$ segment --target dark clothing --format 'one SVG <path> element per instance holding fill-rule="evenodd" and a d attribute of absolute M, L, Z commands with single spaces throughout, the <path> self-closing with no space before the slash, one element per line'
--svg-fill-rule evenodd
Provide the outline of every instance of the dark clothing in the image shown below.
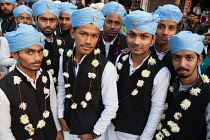
<path fill-rule="evenodd" d="M 210 52 L 210 45 L 208 45 L 207 50 L 207 55 L 206 53 L 204 49 L 203 48 L 203 52 L 200 54 L 204 56 L 203 57 L 204 60 L 209 52 Z"/>
<path fill-rule="evenodd" d="M 192 24 L 184 23 L 183 31 L 191 31 L 193 33 L 198 33 L 199 31 L 200 26 L 197 24 L 194 25 L 194 27 L 192 27 Z"/>
<path fill-rule="evenodd" d="M 70 34 L 70 30 L 63 31 L 58 27 L 56 30 L 56 34 L 63 38 L 63 39 L 65 42 L 64 41 L 65 45 L 65 49 L 73 49 L 74 45 L 74 40 L 71 36 Z"/>
<path fill-rule="evenodd" d="M 151 100 L 152 96 L 151 94 L 153 86 L 153 82 L 156 75 L 159 71 L 160 69 L 164 67 L 164 65 L 160 60 L 156 59 L 156 65 L 150 66 L 152 65 L 148 65 L 148 60 L 152 55 L 144 62 L 142 66 L 138 68 L 135 72 L 130 75 L 129 76 L 130 70 L 129 58 L 125 61 L 123 63 L 122 57 L 126 55 L 127 54 L 122 54 L 119 59 L 119 62 L 123 64 L 122 70 L 118 70 L 119 78 L 117 84 L 119 103 L 119 110 L 118 108 L 117 116 L 115 120 L 113 120 L 113 124 L 115 125 L 115 130 L 131 134 L 137 135 L 141 135 L 146 125 L 148 117 L 150 113 L 151 105 Z M 131 96 L 127 97 L 136 87 L 138 80 L 144 79 L 144 83 L 143 87 L 141 87 L 137 88 L 137 89 L 139 93 L 135 96 L 129 95 Z M 145 71 L 145 69 L 149 70 L 151 72 L 149 77 L 147 78 L 143 78 L 141 74 L 144 69 Z M 127 98 L 125 99 L 126 96 Z"/>
<path fill-rule="evenodd" d="M 53 69 L 54 70 L 54 74 L 52 74 L 52 76 L 58 78 L 59 65 L 59 61 L 61 54 L 59 54 L 59 50 L 60 48 L 65 49 L 64 41 L 63 40 L 60 36 L 56 35 L 55 35 L 53 39 L 53 42 L 52 43 L 47 41 L 48 40 L 45 40 L 45 44 L 44 49 L 46 49 L 50 52 L 49 53 L 47 57 L 43 57 L 42 64 L 41 63 L 41 68 L 46 69 L 44 70 L 48 70 Z M 48 66 L 46 60 L 51 60 L 51 64 L 49 65 Z M 61 40 L 61 45 L 58 45 L 57 40 Z M 57 81 L 55 84 L 55 87 L 57 87 Z"/>
<path fill-rule="evenodd" d="M 164 137 L 164 140 L 205 140 L 206 138 L 206 129 L 205 110 L 210 101 L 210 84 L 204 84 L 202 81 L 200 75 L 199 77 L 192 86 L 194 88 L 200 87 L 201 91 L 202 92 L 197 95 L 199 96 L 194 96 L 190 95 L 189 91 L 184 92 L 183 90 L 179 92 L 179 88 L 180 84 L 179 78 L 178 77 L 173 85 L 174 89 L 174 91 L 172 92 L 168 91 L 168 96 L 166 100 L 168 104 L 168 109 L 163 113 L 167 115 L 166 116 L 165 119 L 161 121 L 162 125 L 163 125 L 162 129 L 164 128 L 168 130 L 171 135 L 172 136 L 166 137 Z M 180 129 L 180 131 L 176 133 L 172 132 L 170 127 L 167 124 L 168 121 L 173 121 L 177 123 Z M 183 100 L 186 100 L 184 99 L 189 99 L 191 103 L 190 107 L 186 110 L 183 110 L 180 105 Z M 182 112 L 182 117 L 178 120 L 180 121 L 175 121 L 174 116 L 175 112 Z"/>
<path fill-rule="evenodd" d="M 63 55 L 63 72 L 68 72 L 70 76 L 68 77 L 70 78 L 64 78 L 65 83 L 69 83 L 71 86 L 68 88 L 66 88 L 66 94 L 72 94 L 72 99 L 65 98 L 65 102 L 64 117 L 67 123 L 67 124 L 71 131 L 69 133 L 79 135 L 84 134 L 88 134 L 92 132 L 95 124 L 100 117 L 101 114 L 104 109 L 104 106 L 102 102 L 101 87 L 102 75 L 105 67 L 108 61 L 109 60 L 99 54 L 95 56 L 93 52 L 86 56 L 79 66 L 79 69 L 77 74 L 75 77 L 75 62 L 73 58 L 73 54 L 70 58 L 66 55 Z M 97 75 L 95 79 L 89 80 L 91 79 L 87 77 L 89 72 L 93 72 Z M 86 101 L 85 97 L 87 92 L 91 92 L 92 98 L 94 98 L 89 101 Z M 93 67 L 91 63 L 94 59 L 97 59 L 99 63 L 98 67 Z M 87 102 L 87 107 L 86 108 L 82 108 L 81 104 L 79 104 L 83 101 Z M 71 106 L 73 102 L 78 104 L 76 109 L 72 109 Z M 68 50 L 63 53 L 66 54 Z"/>
<path fill-rule="evenodd" d="M 204 24 L 203 22 L 200 26 L 200 30 L 199 28 L 198 34 L 203 35 L 205 33 L 207 33 L 209 28 L 210 28 L 210 24 L 206 22 Z"/>
<path fill-rule="evenodd" d="M 15 30 L 16 28 L 16 23 L 14 19 L 15 17 L 14 16 L 10 19 L 4 19 L 1 24 L 2 33 L 6 34 L 4 33 L 9 32 L 10 32 Z"/>
<path fill-rule="evenodd" d="M 0 82 L 0 87 L 3 91 L 7 97 L 10 103 L 10 107 L 11 111 L 10 110 L 11 118 L 11 129 L 14 136 L 16 140 L 25 140 L 29 138 L 28 130 L 27 132 L 24 128 L 26 126 L 20 122 L 20 119 L 21 115 L 24 115 L 23 111 L 19 108 L 20 102 L 20 95 L 18 87 L 18 85 L 15 85 L 13 82 L 14 79 L 13 76 L 18 76 L 21 78 L 20 89 L 23 101 L 27 104 L 27 108 L 24 112 L 28 115 L 30 122 L 33 126 L 35 129 L 39 121 L 43 119 L 42 115 L 45 109 L 45 96 L 46 96 L 43 91 L 44 85 L 42 81 L 42 76 L 46 76 L 49 79 L 49 75 L 48 75 L 47 71 L 43 70 L 43 71 L 37 80 L 36 87 L 36 89 L 28 82 L 26 77 L 19 71 L 15 68 L 14 72 L 11 72 L 3 78 Z M 41 129 L 36 129 L 34 134 L 31 138 L 35 140 L 56 140 L 57 131 L 55 125 L 52 113 L 50 106 L 50 98 L 49 96 L 46 100 L 46 110 L 50 112 L 50 116 L 44 120 L 46 123 L 45 127 Z M 46 88 L 50 89 L 50 80 L 47 79 Z"/>
<path fill-rule="evenodd" d="M 123 49 L 127 48 L 127 42 L 126 37 L 122 34 L 118 33 L 118 35 L 113 44 L 114 45 L 110 45 L 109 52 L 107 57 L 114 65 L 116 60 L 116 58 L 119 57 L 117 56 L 121 54 L 121 50 L 125 50 Z M 96 46 L 97 49 L 98 47 L 101 51 L 101 54 L 104 56 L 106 56 L 106 52 L 105 45 L 102 38 L 103 38 L 103 34 L 102 32 L 99 38 L 99 40 Z"/>
<path fill-rule="evenodd" d="M 177 75 L 177 74 L 172 64 L 172 55 L 170 49 L 163 58 L 162 61 L 169 70 L 171 74 L 171 83 L 173 83 Z M 151 45 L 150 50 L 154 57 L 158 59 L 158 56 L 154 47 L 156 46 L 152 46 Z"/>

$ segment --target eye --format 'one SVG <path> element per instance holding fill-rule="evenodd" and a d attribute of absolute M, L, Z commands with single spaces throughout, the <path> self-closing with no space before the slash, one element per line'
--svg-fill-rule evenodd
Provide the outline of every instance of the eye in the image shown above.
<path fill-rule="evenodd" d="M 26 53 L 30 55 L 34 52 L 31 51 L 27 51 Z"/>
<path fill-rule="evenodd" d="M 43 52 L 43 50 L 38 51 L 39 54 L 42 54 Z"/>
<path fill-rule="evenodd" d="M 98 38 L 98 35 L 93 35 L 93 38 Z"/>
<path fill-rule="evenodd" d="M 159 29 L 163 29 L 163 26 L 162 25 L 158 25 L 157 29 L 158 28 Z"/>
<path fill-rule="evenodd" d="M 133 33 L 132 33 L 127 34 L 131 37 L 135 37 L 136 35 Z"/>
<path fill-rule="evenodd" d="M 187 59 L 188 60 L 192 60 L 194 58 L 192 56 L 188 56 Z"/>
<path fill-rule="evenodd" d="M 50 22 L 54 23 L 56 20 L 57 19 L 54 18 L 50 19 Z"/>
<path fill-rule="evenodd" d="M 149 37 L 146 35 L 142 35 L 141 38 L 143 39 L 147 39 Z"/>
<path fill-rule="evenodd" d="M 109 21 L 106 21 L 106 23 L 111 24 L 113 22 Z"/>
<path fill-rule="evenodd" d="M 170 29 L 168 30 L 173 30 L 177 29 L 173 26 L 168 28 Z"/>
<path fill-rule="evenodd" d="M 40 19 L 42 22 L 46 22 L 48 20 L 44 18 L 40 18 Z"/>
<path fill-rule="evenodd" d="M 118 27 L 120 24 L 120 22 L 115 22 L 115 23 Z"/>
<path fill-rule="evenodd" d="M 85 36 L 85 33 L 79 33 L 83 36 Z"/>
<path fill-rule="evenodd" d="M 180 57 L 179 56 L 175 56 L 172 58 L 176 61 L 180 60 Z"/>

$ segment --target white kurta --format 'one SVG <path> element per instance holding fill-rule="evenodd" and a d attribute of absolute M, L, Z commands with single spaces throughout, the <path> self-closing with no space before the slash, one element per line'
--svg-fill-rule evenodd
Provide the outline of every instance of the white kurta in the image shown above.
<path fill-rule="evenodd" d="M 101 116 L 96 123 L 94 127 L 93 132 L 99 135 L 102 134 L 102 136 L 97 140 L 106 140 L 103 134 L 106 130 L 108 125 L 110 124 L 111 120 L 114 116 L 118 108 L 118 102 L 117 89 L 116 84 L 117 74 L 116 70 L 114 66 L 111 62 L 108 62 L 106 65 L 102 75 L 102 80 L 101 87 L 102 91 L 101 91 L 103 106 L 104 104 L 104 109 L 101 114 Z M 60 65 L 58 79 L 58 95 L 57 93 L 58 101 L 58 118 L 63 118 L 64 108 L 64 102 L 66 94 L 65 91 L 64 85 L 63 68 L 63 56 L 61 56 L 60 59 Z M 74 135 L 64 132 L 65 140 L 78 140 L 77 135 Z M 81 59 L 81 61 L 75 69 L 76 75 L 78 71 L 80 63 L 83 61 L 85 56 Z"/>
<path fill-rule="evenodd" d="M 15 140 L 15 139 L 12 133 L 11 128 L 11 122 L 10 107 L 10 103 L 7 97 L 4 92 L 0 89 L 0 124 L 0 140 Z M 51 74 L 48 72 L 49 73 L 50 81 L 50 96 L 47 97 L 50 97 L 50 105 L 54 120 L 57 130 L 58 131 L 62 130 L 58 120 L 57 113 L 57 101 L 56 94 L 55 90 L 54 85 Z M 38 78 L 41 73 L 38 71 L 37 70 L 36 79 L 34 80 L 32 79 L 20 70 L 19 70 L 18 67 L 16 68 L 26 77 L 28 82 L 30 82 L 32 86 L 36 89 L 36 82 Z"/>
<path fill-rule="evenodd" d="M 140 137 L 140 140 L 151 140 L 153 137 L 155 133 L 157 126 L 160 121 L 161 118 L 160 117 L 163 111 L 164 107 L 165 100 L 167 95 L 168 88 L 170 83 L 170 79 L 171 75 L 169 71 L 166 67 L 164 67 L 160 69 L 160 70 L 156 75 L 153 82 L 153 86 L 151 94 L 152 95 L 151 102 L 152 102 L 151 107 L 150 113 L 145 127 L 142 133 L 143 134 L 135 135 L 122 132 L 114 131 L 114 127 L 115 128 L 113 124 L 110 124 L 106 133 L 107 139 L 108 140 L 135 140 Z M 130 70 L 130 75 L 134 72 L 140 67 L 144 64 L 144 62 L 148 59 L 149 55 L 144 59 L 140 65 L 134 68 L 133 65 L 133 63 L 130 54 L 129 58 Z M 120 56 L 118 56 L 116 63 L 117 64 Z"/>

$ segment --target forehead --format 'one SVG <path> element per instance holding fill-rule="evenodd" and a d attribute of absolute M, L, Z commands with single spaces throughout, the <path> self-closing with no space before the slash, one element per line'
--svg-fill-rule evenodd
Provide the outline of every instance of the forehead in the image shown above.
<path fill-rule="evenodd" d="M 205 39 L 210 39 L 210 36 L 205 36 Z"/>
<path fill-rule="evenodd" d="M 22 13 L 17 17 L 29 17 L 31 16 L 27 13 Z"/>
<path fill-rule="evenodd" d="M 91 23 L 83 25 L 82 25 L 76 28 L 76 31 L 80 32 L 81 31 L 85 32 L 89 34 L 100 34 L 100 32 L 99 28 L 95 25 Z"/>
<path fill-rule="evenodd" d="M 70 18 L 70 15 L 69 14 L 64 12 L 60 12 L 60 15 L 58 16 L 65 18 Z"/>
<path fill-rule="evenodd" d="M 181 50 L 179 51 L 174 53 L 173 55 L 185 56 L 190 55 L 198 55 L 194 52 L 189 50 Z"/>
<path fill-rule="evenodd" d="M 31 46 L 30 46 L 22 50 L 24 51 L 31 50 L 38 51 L 42 49 L 43 49 L 40 45 L 36 44 Z"/>
<path fill-rule="evenodd" d="M 53 13 L 49 12 L 46 12 L 41 14 L 40 13 L 39 17 L 50 18 L 57 18 Z"/>
<path fill-rule="evenodd" d="M 136 34 L 150 34 L 150 33 L 137 29 L 135 29 L 135 28 L 130 30 L 126 33 L 132 32 Z"/>
<path fill-rule="evenodd" d="M 106 14 L 105 20 L 119 21 L 121 22 L 122 21 L 120 15 L 116 13 L 111 13 L 107 15 Z"/>
<path fill-rule="evenodd" d="M 177 26 L 177 23 L 174 21 L 170 19 L 167 20 L 162 20 L 158 22 L 158 25 L 173 26 Z"/>
<path fill-rule="evenodd" d="M 13 4 L 7 1 L 3 1 L 1 2 L 0 3 L 5 4 Z"/>

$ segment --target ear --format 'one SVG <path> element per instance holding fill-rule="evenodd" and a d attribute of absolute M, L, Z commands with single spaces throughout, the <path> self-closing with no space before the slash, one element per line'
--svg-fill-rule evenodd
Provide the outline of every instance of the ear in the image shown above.
<path fill-rule="evenodd" d="M 152 39 L 151 44 L 154 44 L 156 39 L 156 35 L 153 35 Z"/>
<path fill-rule="evenodd" d="M 35 17 L 34 20 L 37 25 L 38 25 L 38 17 Z"/>
<path fill-rule="evenodd" d="M 203 58 L 203 55 L 200 55 L 198 58 L 197 66 L 200 66 L 202 62 Z"/>
<path fill-rule="evenodd" d="M 16 60 L 18 60 L 19 59 L 18 52 L 10 52 L 11 56 Z"/>
<path fill-rule="evenodd" d="M 75 33 L 77 31 L 72 28 L 70 28 L 70 34 L 73 39 L 75 39 Z"/>

